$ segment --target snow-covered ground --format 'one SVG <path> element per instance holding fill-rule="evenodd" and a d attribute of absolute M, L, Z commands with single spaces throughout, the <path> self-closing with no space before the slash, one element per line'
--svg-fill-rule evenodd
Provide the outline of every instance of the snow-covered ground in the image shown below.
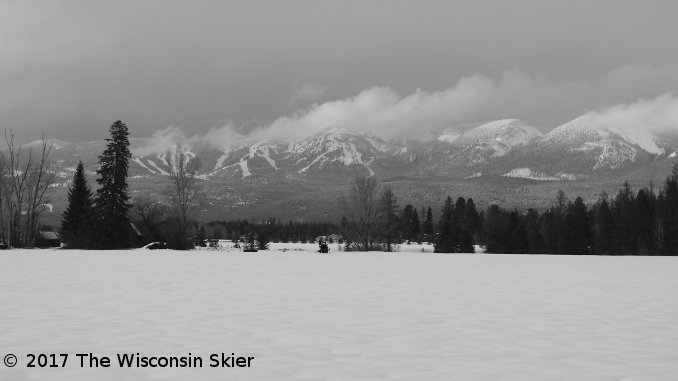
<path fill-rule="evenodd" d="M 245 253 L 210 251 L 177 252 L 167 251 L 87 252 L 56 250 L 0 252 L 0 358 L 9 352 L 19 356 L 19 365 L 10 369 L 0 363 L 0 380 L 367 380 L 675 380 L 678 370 L 678 258 L 656 257 L 606 257 L 426 254 L 422 253 L 334 253 L 323 255 L 300 251 Z M 90 353 L 114 357 L 118 353 L 138 353 L 151 356 L 199 355 L 205 358 L 204 368 L 79 368 L 74 353 Z M 26 353 L 71 353 L 67 368 L 26 368 Z M 255 357 L 250 368 L 208 368 L 208 354 L 222 352 Z"/>

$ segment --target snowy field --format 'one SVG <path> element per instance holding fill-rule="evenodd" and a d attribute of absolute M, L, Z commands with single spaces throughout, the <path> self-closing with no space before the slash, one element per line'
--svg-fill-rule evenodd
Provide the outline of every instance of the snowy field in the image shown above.
<path fill-rule="evenodd" d="M 652 257 L 591 257 L 491 255 L 442 255 L 423 253 L 334 253 L 323 255 L 300 251 L 245 253 L 205 251 L 183 252 L 159 251 L 85 252 L 57 250 L 29 251 L 0 252 L 0 357 L 12 352 L 18 356 L 18 365 L 10 369 L 0 363 L 0 380 L 480 380 L 676 380 L 678 376 L 678 258 Z M 203 356 L 204 368 L 118 368 L 114 355 L 119 353 L 138 353 L 149 356 Z M 70 353 L 66 368 L 26 368 L 27 353 Z M 223 353 L 254 357 L 250 368 L 209 368 L 209 353 Z M 80 368 L 75 353 L 112 357 L 111 368 Z"/>

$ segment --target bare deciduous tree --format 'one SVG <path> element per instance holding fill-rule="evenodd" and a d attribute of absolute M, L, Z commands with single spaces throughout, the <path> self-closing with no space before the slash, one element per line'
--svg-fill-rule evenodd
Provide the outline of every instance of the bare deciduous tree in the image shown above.
<path fill-rule="evenodd" d="M 191 210 L 197 203 L 201 190 L 199 186 L 197 175 L 200 168 L 200 162 L 199 158 L 191 155 L 185 146 L 177 146 L 175 151 L 171 158 L 170 169 L 171 188 L 169 194 L 171 203 L 179 213 L 179 216 L 184 227 L 187 226 L 189 214 Z"/>
<path fill-rule="evenodd" d="M 54 175 L 50 169 L 49 154 L 51 153 L 52 147 L 43 136 L 40 143 L 39 154 L 34 156 L 32 147 L 28 147 L 27 151 L 21 146 L 15 146 L 13 131 L 5 131 L 6 151 L 0 153 L 0 227 L 3 241 L 15 246 L 29 246 L 33 245 L 37 234 L 39 218 L 45 209 L 47 201 L 45 197 L 50 185 L 53 181 Z"/>
<path fill-rule="evenodd" d="M 162 215 L 165 214 L 166 210 L 165 206 L 147 196 L 141 196 L 134 199 L 132 204 L 135 211 L 144 224 L 151 239 L 155 240 L 158 236 L 158 226 L 160 222 L 159 220 Z"/>
<path fill-rule="evenodd" d="M 342 226 L 345 239 L 357 250 L 365 251 L 369 251 L 378 247 L 379 229 L 379 216 L 380 212 L 378 202 L 379 185 L 375 177 L 356 176 L 351 185 L 347 195 L 340 196 L 338 203 L 339 211 L 342 218 Z"/>

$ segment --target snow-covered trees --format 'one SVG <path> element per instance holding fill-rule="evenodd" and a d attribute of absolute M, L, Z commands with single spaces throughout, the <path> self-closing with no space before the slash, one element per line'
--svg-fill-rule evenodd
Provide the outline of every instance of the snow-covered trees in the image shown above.
<path fill-rule="evenodd" d="M 68 193 L 68 205 L 62 216 L 62 240 L 68 247 L 77 248 L 86 248 L 91 247 L 94 243 L 94 220 L 92 200 L 92 192 L 87 182 L 83 163 L 79 161 L 74 175 L 72 185 Z"/>
<path fill-rule="evenodd" d="M 97 240 L 100 248 L 109 249 L 128 247 L 130 242 L 131 228 L 128 211 L 131 207 L 129 201 L 127 177 L 129 161 L 131 154 L 129 149 L 128 128 L 122 121 L 117 121 L 110 126 L 110 138 L 106 139 L 108 143 L 106 148 L 99 158 L 99 165 L 97 182 L 99 186 L 97 190 L 94 204 L 98 219 L 102 222 L 98 224 L 99 232 Z"/>

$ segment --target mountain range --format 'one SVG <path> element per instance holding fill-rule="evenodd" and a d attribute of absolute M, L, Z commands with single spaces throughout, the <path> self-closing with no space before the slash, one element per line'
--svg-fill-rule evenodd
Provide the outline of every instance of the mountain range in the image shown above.
<path fill-rule="evenodd" d="M 263 218 L 271 216 L 287 219 L 325 220 L 335 218 L 334 202 L 353 175 L 373 175 L 396 190 L 403 203 L 412 203 L 418 207 L 430 205 L 437 209 L 446 195 L 472 197 L 482 206 L 497 201 L 520 208 L 546 205 L 557 189 L 583 196 L 590 203 L 603 188 L 611 192 L 626 178 L 640 187 L 652 179 L 663 179 L 678 160 L 678 134 L 622 130 L 613 126 L 591 125 L 584 116 L 557 127 L 545 134 L 517 119 L 506 119 L 483 123 L 459 125 L 445 129 L 426 139 L 389 139 L 336 127 L 332 127 L 302 139 L 277 139 L 239 144 L 218 149 L 211 144 L 188 146 L 178 142 L 152 154 L 141 155 L 151 143 L 150 138 L 131 138 L 130 185 L 134 197 L 142 195 L 163 199 L 169 184 L 168 177 L 176 150 L 185 150 L 192 160 L 200 160 L 200 186 L 204 188 L 206 197 L 198 215 L 203 219 Z M 77 162 L 82 160 L 88 170 L 93 186 L 98 157 L 106 145 L 104 140 L 76 144 L 53 139 L 51 158 L 55 164 L 56 177 L 50 202 L 55 218 L 65 206 L 66 193 Z"/>

